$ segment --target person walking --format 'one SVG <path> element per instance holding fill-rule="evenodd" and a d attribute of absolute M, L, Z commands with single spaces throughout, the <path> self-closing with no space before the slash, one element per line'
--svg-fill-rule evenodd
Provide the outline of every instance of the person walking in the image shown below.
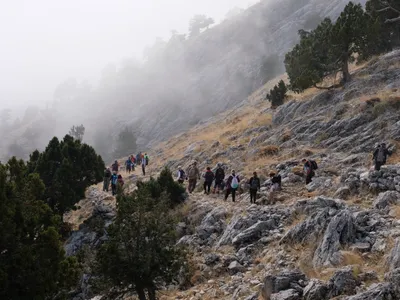
<path fill-rule="evenodd" d="M 146 161 L 143 157 L 141 160 L 142 172 L 144 177 L 146 174 L 146 164 L 147 166 Z"/>
<path fill-rule="evenodd" d="M 134 173 L 135 169 L 136 159 L 134 155 L 131 155 L 130 159 L 132 163 L 132 170 Z"/>
<path fill-rule="evenodd" d="M 220 190 L 223 190 L 222 186 L 225 178 L 225 172 L 220 163 L 217 164 L 217 169 L 215 173 L 215 181 L 213 193 L 216 193 L 217 190 L 218 195 Z"/>
<path fill-rule="evenodd" d="M 260 179 L 259 178 L 256 171 L 253 173 L 253 177 L 251 177 L 249 181 L 250 191 L 250 202 L 252 203 L 256 203 L 257 197 L 257 191 L 259 191 L 261 187 Z"/>
<path fill-rule="evenodd" d="M 117 190 L 118 176 L 116 171 L 114 171 L 111 177 L 111 182 L 112 194 L 113 196 L 117 194 Z"/>
<path fill-rule="evenodd" d="M 141 153 L 139 152 L 136 156 L 136 163 L 137 165 L 141 165 Z"/>
<path fill-rule="evenodd" d="M 146 167 L 149 163 L 149 157 L 147 153 L 145 153 L 144 158 L 146 163 Z"/>
<path fill-rule="evenodd" d="M 378 171 L 381 169 L 381 166 L 386 164 L 388 154 L 389 155 L 391 155 L 390 151 L 386 148 L 386 144 L 385 143 L 381 143 L 383 144 L 378 145 L 373 154 L 373 158 L 375 167 L 375 170 Z"/>
<path fill-rule="evenodd" d="M 196 186 L 197 182 L 197 180 L 200 180 L 200 174 L 199 170 L 197 166 L 197 162 L 195 160 L 189 167 L 187 171 L 189 182 L 188 189 L 189 193 L 192 193 L 194 190 Z"/>
<path fill-rule="evenodd" d="M 184 171 L 181 166 L 178 166 L 178 168 L 177 179 L 178 183 L 183 184 L 186 178 L 186 175 Z"/>
<path fill-rule="evenodd" d="M 239 186 L 240 178 L 236 175 L 235 170 L 232 170 L 231 175 L 228 177 L 226 186 L 227 186 L 224 200 L 226 201 L 228 198 L 231 193 L 232 195 L 232 202 L 235 202 L 236 194 L 236 192 Z"/>
<path fill-rule="evenodd" d="M 119 169 L 119 165 L 117 160 L 116 159 L 113 165 L 112 163 L 112 170 L 113 172 L 117 172 L 118 174 Z"/>
<path fill-rule="evenodd" d="M 106 168 L 104 173 L 103 184 L 103 191 L 104 191 L 108 192 L 109 190 L 110 181 L 112 174 L 110 170 L 110 168 Z"/>
<path fill-rule="evenodd" d="M 132 169 L 132 162 L 130 157 L 129 156 L 125 163 L 126 168 L 126 172 L 129 174 L 131 173 Z"/>
<path fill-rule="evenodd" d="M 281 175 L 277 175 L 273 172 L 269 173 L 271 181 L 272 184 L 270 190 L 272 192 L 281 190 Z"/>
<path fill-rule="evenodd" d="M 306 185 L 312 182 L 312 179 L 315 175 L 315 170 L 318 168 L 316 162 L 311 160 L 303 159 L 302 161 L 304 165 L 303 168 L 304 173 L 306 177 Z"/>
<path fill-rule="evenodd" d="M 214 177 L 215 177 L 213 172 L 212 172 L 210 167 L 207 167 L 206 171 L 203 177 L 204 177 L 204 183 L 203 188 L 204 186 L 204 193 L 209 195 L 211 187 L 213 180 L 214 182 Z"/>

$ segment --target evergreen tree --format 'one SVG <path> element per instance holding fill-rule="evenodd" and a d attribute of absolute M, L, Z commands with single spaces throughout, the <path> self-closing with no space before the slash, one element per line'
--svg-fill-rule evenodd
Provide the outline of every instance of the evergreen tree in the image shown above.
<path fill-rule="evenodd" d="M 62 215 L 66 211 L 73 208 L 76 203 L 83 198 L 87 187 L 96 183 L 102 180 L 104 168 L 104 163 L 101 157 L 97 155 L 93 148 L 86 144 L 80 144 L 82 143 L 67 134 L 61 142 L 55 137 L 50 142 L 43 153 L 38 154 L 34 152 L 31 156 L 28 166 L 31 170 L 35 165 L 34 172 L 39 174 L 45 185 L 45 191 L 44 195 L 45 199 L 52 209 Z"/>
<path fill-rule="evenodd" d="M 74 286 L 77 282 L 79 271 L 76 259 L 72 257 L 66 259 L 58 231 L 61 222 L 59 217 L 55 216 L 50 208 L 41 200 L 45 187 L 38 174 L 28 172 L 28 168 L 23 161 L 13 158 L 5 165 L 0 164 L 0 287 L 0 299 L 51 299 Z"/>
<path fill-rule="evenodd" d="M 271 102 L 271 107 L 276 107 L 282 105 L 286 96 L 287 91 L 287 87 L 283 80 L 280 80 L 278 84 L 274 86 L 274 88 L 270 90 L 269 94 L 267 94 L 266 99 Z"/>
<path fill-rule="evenodd" d="M 128 289 L 136 291 L 140 300 L 146 300 L 146 292 L 150 300 L 156 300 L 156 291 L 161 285 L 170 284 L 177 277 L 184 262 L 184 252 L 176 244 L 177 240 L 175 228 L 176 222 L 168 211 L 170 199 L 165 192 L 157 199 L 153 198 L 144 188 L 129 196 L 121 194 L 118 198 L 118 209 L 116 221 L 108 228 L 109 239 L 99 251 L 97 256 L 98 268 L 108 288 L 112 287 L 126 291 Z"/>
<path fill-rule="evenodd" d="M 285 65 L 287 73 L 289 77 L 291 89 L 296 92 L 301 92 L 306 89 L 313 86 L 319 88 L 323 88 L 317 85 L 327 76 L 338 72 L 342 72 L 342 83 L 348 82 L 351 78 L 349 71 L 349 63 L 354 61 L 354 54 L 358 53 L 362 57 L 368 56 L 368 24 L 369 19 L 360 4 L 355 5 L 351 1 L 345 8 L 334 25 L 330 19 L 326 19 L 314 30 L 310 32 L 300 31 L 300 43 L 295 46 L 285 57 Z M 338 85 L 334 85 L 326 88 L 332 88 Z"/>

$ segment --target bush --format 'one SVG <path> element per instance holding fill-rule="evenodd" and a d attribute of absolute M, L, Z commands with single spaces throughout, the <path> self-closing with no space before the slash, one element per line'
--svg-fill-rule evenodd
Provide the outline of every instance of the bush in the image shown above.
<path fill-rule="evenodd" d="M 274 108 L 283 104 L 286 97 L 287 90 L 288 90 L 286 85 L 282 79 L 278 84 L 279 85 L 275 85 L 273 89 L 270 90 L 269 94 L 267 94 L 266 99 L 271 102 L 271 106 Z"/>
<path fill-rule="evenodd" d="M 269 145 L 260 149 L 260 155 L 263 156 L 270 156 L 277 155 L 279 152 L 279 147 L 275 145 Z"/>

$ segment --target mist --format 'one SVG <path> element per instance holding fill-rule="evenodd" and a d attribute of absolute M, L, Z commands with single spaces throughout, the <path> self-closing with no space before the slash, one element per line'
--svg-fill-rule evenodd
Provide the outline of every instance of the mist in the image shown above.
<path fill-rule="evenodd" d="M 43 149 L 52 136 L 63 137 L 73 125 L 83 124 L 85 128 L 83 141 L 92 145 L 107 161 L 115 158 L 119 134 L 128 130 L 135 136 L 137 149 L 148 149 L 153 145 L 208 119 L 219 113 L 235 106 L 273 77 L 284 72 L 283 61 L 286 51 L 296 43 L 298 30 L 319 22 L 323 17 L 338 14 L 348 1 L 342 0 L 266 0 L 262 1 L 240 0 L 202 0 L 140 1 L 120 0 L 20 1 L 0 4 L 0 34 L 4 47 L 0 48 L 0 105 L 0 133 L 3 139 L 0 148 L 0 159 L 3 160 L 13 155 L 26 159 L 35 148 Z"/>

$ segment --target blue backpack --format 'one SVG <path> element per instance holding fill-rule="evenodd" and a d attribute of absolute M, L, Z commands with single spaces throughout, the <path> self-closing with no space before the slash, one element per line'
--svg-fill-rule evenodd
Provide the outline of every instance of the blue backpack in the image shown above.
<path fill-rule="evenodd" d="M 113 184 L 117 184 L 118 178 L 118 176 L 114 174 L 113 174 L 111 178 L 112 185 Z"/>

